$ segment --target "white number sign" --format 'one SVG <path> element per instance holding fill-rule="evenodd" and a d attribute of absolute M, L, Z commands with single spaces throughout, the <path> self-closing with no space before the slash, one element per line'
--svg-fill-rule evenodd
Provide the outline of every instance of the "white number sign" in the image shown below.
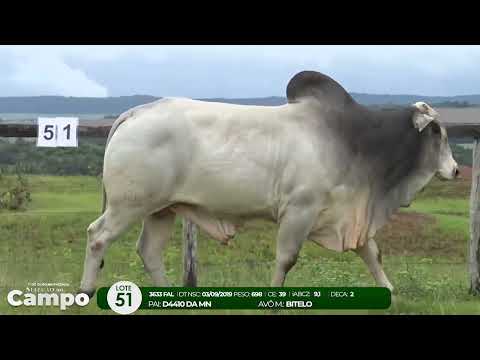
<path fill-rule="evenodd" d="M 38 118 L 38 129 L 37 146 L 42 147 L 78 147 L 77 129 L 78 127 L 78 118 L 57 117 L 55 118 Z"/>

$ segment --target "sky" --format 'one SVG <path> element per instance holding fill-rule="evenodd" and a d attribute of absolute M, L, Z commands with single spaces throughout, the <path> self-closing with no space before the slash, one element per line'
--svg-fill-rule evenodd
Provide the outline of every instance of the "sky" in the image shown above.
<path fill-rule="evenodd" d="M 480 94 L 480 46 L 430 46 L 426 45 L 406 46 L 302 46 L 227 46 L 223 45 L 211 46 L 106 46 L 102 45 L 88 46 L 71 45 L 67 46 L 5 46 L 0 46 L 0 96 L 27 96 L 50 95 L 97 97 L 134 95 L 175 96 L 197 98 L 235 98 L 285 96 L 286 85 L 291 77 L 301 70 L 315 70 L 329 75 L 341 84 L 350 92 L 380 94 L 407 94 L 437 96 Z"/>

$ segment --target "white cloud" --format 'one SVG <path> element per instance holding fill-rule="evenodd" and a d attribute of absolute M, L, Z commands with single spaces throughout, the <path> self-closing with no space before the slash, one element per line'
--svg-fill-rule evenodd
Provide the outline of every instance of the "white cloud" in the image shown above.
<path fill-rule="evenodd" d="M 429 95 L 452 95 L 480 93 L 480 46 L 372 46 L 267 46 L 253 45 L 247 46 L 233 45 L 201 46 L 71 46 L 0 46 L 0 63 L 5 63 L 9 66 L 0 66 L 0 96 L 58 94 L 72 96 L 94 96 L 144 94 L 164 96 L 178 95 L 194 97 L 241 97 L 283 95 L 286 83 L 291 76 L 298 71 L 306 69 L 321 71 L 335 78 L 350 91 L 377 93 L 409 93 Z"/>
<path fill-rule="evenodd" d="M 108 96 L 107 88 L 87 76 L 83 70 L 69 66 L 65 62 L 62 57 L 37 48 L 29 51 L 18 51 L 16 48 L 11 55 L 13 58 L 11 61 L 11 70 L 6 76 L 10 88 L 15 89 L 17 93 L 23 95 L 56 95 L 86 97 L 104 97 Z M 17 94 L 2 94 L 13 96 Z"/>

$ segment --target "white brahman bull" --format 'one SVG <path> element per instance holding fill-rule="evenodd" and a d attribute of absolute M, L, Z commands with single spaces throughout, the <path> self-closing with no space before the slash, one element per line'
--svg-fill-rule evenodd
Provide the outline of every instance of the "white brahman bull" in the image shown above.
<path fill-rule="evenodd" d="M 143 220 L 143 229 L 138 242 L 138 251 L 156 286 L 167 286 L 162 255 L 166 243 L 171 234 L 176 214 L 190 219 L 214 238 L 226 243 L 235 233 L 236 224 L 249 219 L 262 218 L 279 223 L 276 248 L 276 265 L 271 286 L 282 286 L 287 273 L 295 263 L 303 242 L 310 240 L 335 251 L 354 250 L 365 261 L 378 285 L 393 289 L 381 266 L 380 254 L 373 237 L 399 207 L 408 206 L 417 192 L 436 174 L 450 180 L 458 175 L 457 163 L 452 157 L 445 130 L 438 121 L 436 111 L 423 102 L 404 109 L 372 111 L 359 104 L 334 80 L 318 72 L 304 71 L 293 77 L 287 87 L 287 104 L 279 106 L 247 106 L 169 98 L 135 108 L 121 115 L 112 126 L 104 159 L 104 213 L 89 226 L 83 277 L 79 291 L 92 295 L 105 251 L 112 242 L 135 222 Z"/>

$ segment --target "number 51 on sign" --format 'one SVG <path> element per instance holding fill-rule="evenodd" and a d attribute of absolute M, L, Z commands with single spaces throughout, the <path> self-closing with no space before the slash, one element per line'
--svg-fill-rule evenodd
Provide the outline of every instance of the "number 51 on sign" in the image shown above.
<path fill-rule="evenodd" d="M 38 119 L 38 128 L 37 147 L 78 147 L 77 129 L 78 127 L 78 118 L 68 117 L 62 117 L 48 118 L 42 117 Z"/>

